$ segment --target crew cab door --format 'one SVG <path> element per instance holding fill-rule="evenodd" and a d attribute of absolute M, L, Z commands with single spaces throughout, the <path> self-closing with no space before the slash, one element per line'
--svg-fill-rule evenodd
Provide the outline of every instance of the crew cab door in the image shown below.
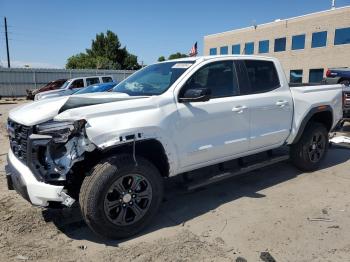
<path fill-rule="evenodd" d="M 250 150 L 255 150 L 278 146 L 283 144 L 289 135 L 291 128 L 293 116 L 293 105 L 292 96 L 288 84 L 284 81 L 283 72 L 278 72 L 274 61 L 258 60 L 243 60 L 238 63 L 245 68 L 246 74 L 240 74 L 240 77 L 246 78 L 245 85 L 242 89 L 245 89 L 245 98 L 247 107 L 250 109 Z"/>
<path fill-rule="evenodd" d="M 234 64 L 232 60 L 224 60 L 205 64 L 193 74 L 179 92 L 179 96 L 189 89 L 207 88 L 211 90 L 211 97 L 209 101 L 203 102 L 177 102 L 179 117 L 175 132 L 176 137 L 175 141 L 179 152 L 179 160 L 181 168 L 190 167 L 198 167 L 202 164 L 214 163 L 237 154 L 247 151 L 249 146 L 249 112 L 242 99 L 239 95 L 237 76 Z"/>

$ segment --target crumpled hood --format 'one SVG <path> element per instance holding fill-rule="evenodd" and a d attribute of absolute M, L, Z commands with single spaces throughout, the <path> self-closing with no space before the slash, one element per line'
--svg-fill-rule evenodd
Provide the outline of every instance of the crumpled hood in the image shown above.
<path fill-rule="evenodd" d="M 56 116 L 60 108 L 65 104 L 69 97 L 60 97 L 56 98 L 49 99 L 36 101 L 25 104 L 15 108 L 9 112 L 9 118 L 18 123 L 28 126 L 34 125 L 38 123 L 44 122 L 49 120 Z"/>
<path fill-rule="evenodd" d="M 120 101 L 130 100 L 137 99 L 146 98 L 144 97 L 133 97 L 123 93 L 116 93 L 106 92 L 104 93 L 84 94 L 80 95 L 76 95 L 47 99 L 36 101 L 26 104 L 17 107 L 9 112 L 9 118 L 18 123 L 28 126 L 30 126 L 44 122 L 52 119 L 59 114 L 67 110 L 94 105 L 109 103 Z"/>

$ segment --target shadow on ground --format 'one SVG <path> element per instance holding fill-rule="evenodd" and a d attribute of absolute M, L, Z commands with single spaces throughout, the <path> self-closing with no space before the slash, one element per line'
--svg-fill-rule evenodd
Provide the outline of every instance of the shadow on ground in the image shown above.
<path fill-rule="evenodd" d="M 184 183 L 177 177 L 167 180 L 165 184 L 166 192 L 162 206 L 154 222 L 150 225 L 138 235 L 136 237 L 164 228 L 182 224 L 189 220 L 206 213 L 226 203 L 233 201 L 242 197 L 259 198 L 267 197 L 259 192 L 260 191 L 292 179 L 302 174 L 289 163 L 285 162 L 258 170 L 241 176 L 229 179 L 214 185 L 207 186 L 198 190 L 189 192 L 184 189 Z M 105 240 L 98 237 L 91 231 L 82 220 L 79 211 L 79 207 L 74 209 L 52 210 L 44 210 L 43 215 L 46 221 L 52 221 L 57 227 L 60 230 L 69 237 L 76 240 L 87 240 L 108 245 L 114 246 L 118 245 L 121 241 L 115 241 Z M 321 170 L 346 162 L 350 159 L 350 150 L 334 148 L 329 150 L 328 154 L 320 169 Z"/>

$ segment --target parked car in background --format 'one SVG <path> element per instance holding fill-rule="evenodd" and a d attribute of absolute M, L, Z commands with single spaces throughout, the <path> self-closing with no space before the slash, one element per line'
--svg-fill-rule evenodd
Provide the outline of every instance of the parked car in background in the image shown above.
<path fill-rule="evenodd" d="M 164 178 L 182 174 L 197 176 L 200 168 L 213 166 L 212 177 L 204 178 L 197 186 L 204 185 L 288 159 L 289 155 L 295 166 L 304 171 L 311 171 L 317 169 L 326 155 L 328 147 L 328 133 L 335 127 L 342 116 L 342 85 L 331 85 L 289 86 L 281 64 L 274 58 L 251 56 L 219 56 L 184 58 L 150 65 L 138 71 L 114 87 L 113 92 L 76 95 L 45 100 L 23 105 L 10 111 L 7 127 L 10 141 L 7 172 L 8 189 L 15 189 L 32 204 L 45 207 L 60 203 L 69 207 L 79 199 L 82 216 L 89 227 L 97 234 L 112 238 L 125 238 L 137 233 L 154 219 L 162 201 Z M 242 158 L 265 152 L 271 157 L 260 163 L 247 164 Z M 282 146 L 288 146 L 290 151 L 281 157 L 274 157 L 271 150 Z M 238 167 L 229 166 L 234 159 Z"/>
<path fill-rule="evenodd" d="M 40 88 L 34 89 L 28 89 L 26 90 L 27 94 L 27 100 L 33 100 L 36 94 L 47 91 L 59 89 L 67 80 L 68 79 L 59 79 L 50 82 L 44 86 Z"/>
<path fill-rule="evenodd" d="M 108 92 L 112 90 L 117 84 L 116 82 L 111 82 L 107 83 L 104 83 L 91 85 L 85 88 L 79 90 L 72 95 L 75 95 L 91 93 L 104 92 Z"/>
<path fill-rule="evenodd" d="M 326 77 L 325 82 L 328 84 L 335 84 L 340 83 L 338 84 L 343 84 L 346 86 L 350 86 L 350 68 L 335 68 L 333 69 L 328 69 L 326 73 Z"/>
<path fill-rule="evenodd" d="M 349 121 L 350 119 L 350 68 L 346 67 L 342 68 L 336 68 L 328 69 L 326 73 L 326 77 L 325 82 L 327 84 L 334 84 L 338 83 L 344 85 L 343 90 L 343 118 L 339 125 L 340 128 L 344 123 Z"/>
<path fill-rule="evenodd" d="M 112 76 L 92 76 L 88 77 L 80 77 L 71 79 L 66 81 L 59 89 L 50 91 L 42 92 L 38 94 L 35 95 L 34 100 L 38 100 L 57 97 L 70 95 L 85 87 L 95 84 L 112 82 L 114 81 Z"/>
<path fill-rule="evenodd" d="M 343 118 L 339 126 L 340 127 L 342 127 L 343 126 L 345 122 L 349 122 L 350 120 L 350 86 L 343 85 Z"/>

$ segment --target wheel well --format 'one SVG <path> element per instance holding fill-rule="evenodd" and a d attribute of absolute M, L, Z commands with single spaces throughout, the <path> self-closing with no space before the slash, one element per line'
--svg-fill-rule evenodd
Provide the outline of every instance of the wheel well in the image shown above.
<path fill-rule="evenodd" d="M 64 182 L 65 187 L 68 191 L 68 194 L 77 200 L 79 197 L 79 192 L 83 181 L 86 176 L 91 169 L 92 168 L 103 159 L 109 156 L 117 154 L 126 153 L 133 154 L 133 142 L 124 144 L 103 150 L 105 151 L 96 150 L 92 152 L 86 152 L 84 160 L 76 163 L 72 168 L 71 172 L 67 174 L 67 181 Z M 143 157 L 155 165 L 158 169 L 160 173 L 163 177 L 169 177 L 169 165 L 167 156 L 164 149 L 162 145 L 158 140 L 154 139 L 150 139 L 148 140 L 136 141 L 135 147 L 135 151 L 136 155 Z"/>
<path fill-rule="evenodd" d="M 294 144 L 298 142 L 308 125 L 313 122 L 317 122 L 323 124 L 326 128 L 328 132 L 331 130 L 333 122 L 333 117 L 332 110 L 329 106 L 325 106 L 327 110 L 319 111 L 319 108 L 313 108 L 306 116 L 303 120 L 301 124 L 297 134 L 292 144 Z"/>
<path fill-rule="evenodd" d="M 332 112 L 328 111 L 323 111 L 321 112 L 315 113 L 310 119 L 308 122 L 308 123 L 313 122 L 317 122 L 322 124 L 326 127 L 328 132 L 331 130 L 333 122 L 333 119 Z"/>
<path fill-rule="evenodd" d="M 135 154 L 142 157 L 146 159 L 152 163 L 156 166 L 163 177 L 167 177 L 169 174 L 169 165 L 168 158 L 166 154 L 162 144 L 158 140 L 154 139 L 148 139 L 146 140 L 136 141 L 135 148 Z M 122 145 L 107 149 L 101 157 L 107 157 L 105 156 L 121 153 L 126 153 L 133 154 L 133 141 Z"/>

